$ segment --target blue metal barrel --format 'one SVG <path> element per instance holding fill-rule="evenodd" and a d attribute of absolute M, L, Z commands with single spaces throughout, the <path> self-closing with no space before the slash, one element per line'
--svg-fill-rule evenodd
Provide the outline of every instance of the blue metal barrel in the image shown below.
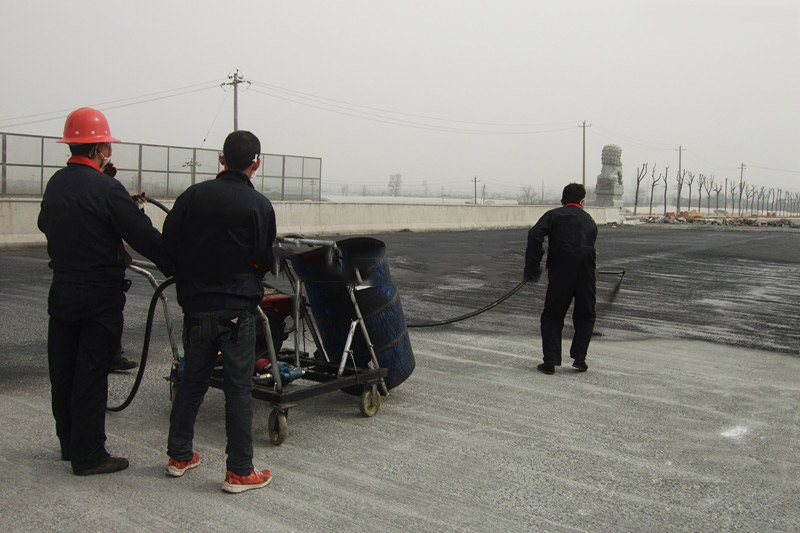
<path fill-rule="evenodd" d="M 356 291 L 356 300 L 363 316 L 379 365 L 389 371 L 385 381 L 388 390 L 398 386 L 410 376 L 414 369 L 415 363 L 400 299 L 397 289 L 392 283 L 388 264 L 385 258 L 385 244 L 377 239 L 362 237 L 342 240 L 336 243 L 342 257 L 341 263 L 332 265 L 328 263 L 330 248 L 321 248 L 295 255 L 292 260 L 293 267 L 304 284 L 313 315 L 319 327 L 323 343 L 329 355 L 335 360 L 339 359 L 343 351 L 351 321 L 356 315 L 346 287 L 355 283 L 357 268 L 362 280 L 362 286 L 367 286 Z M 361 331 L 357 329 L 351 348 L 357 365 L 366 366 L 370 359 L 369 351 Z"/>

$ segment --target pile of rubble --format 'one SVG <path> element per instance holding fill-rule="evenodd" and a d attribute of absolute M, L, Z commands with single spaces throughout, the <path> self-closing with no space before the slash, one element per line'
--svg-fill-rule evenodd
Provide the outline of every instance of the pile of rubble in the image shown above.
<path fill-rule="evenodd" d="M 715 217 L 705 218 L 696 210 L 684 211 L 677 214 L 673 212 L 669 212 L 664 216 L 651 216 L 639 218 L 640 222 L 649 223 L 686 224 L 736 226 L 800 228 L 800 220 L 794 220 L 786 218 L 775 219 L 773 218 L 761 218 L 753 216 L 735 217 Z"/>

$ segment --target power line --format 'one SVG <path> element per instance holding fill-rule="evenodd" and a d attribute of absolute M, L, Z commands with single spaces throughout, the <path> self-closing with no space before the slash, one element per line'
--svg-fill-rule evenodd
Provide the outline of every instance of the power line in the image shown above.
<path fill-rule="evenodd" d="M 796 173 L 800 173 L 800 170 L 779 169 L 759 166 L 753 165 L 748 165 L 748 168 L 752 168 L 757 169 L 773 171 L 777 172 Z"/>
<path fill-rule="evenodd" d="M 96 107 L 114 104 L 119 102 L 123 102 L 131 100 L 136 100 L 178 91 L 182 91 L 202 86 L 208 86 L 215 81 L 209 81 L 172 89 L 165 90 L 132 97 L 128 97 L 99 103 L 90 104 L 89 107 Z M 63 113 L 71 112 L 75 108 L 69 108 L 41 113 L 4 118 L 0 118 L 0 122 L 5 122 L 30 118 L 43 117 L 49 115 L 58 114 L 60 119 Z"/>
<path fill-rule="evenodd" d="M 319 102 L 322 105 L 317 105 L 292 98 L 263 92 L 256 89 L 250 89 L 255 93 L 278 99 L 295 103 L 302 105 L 364 120 L 412 128 L 451 133 L 502 135 L 526 135 L 550 133 L 571 130 L 571 127 L 534 131 L 498 131 L 458 128 L 429 124 L 384 116 L 369 112 L 352 109 L 340 105 Z M 341 111 L 334 108 L 343 109 Z"/>
<path fill-rule="evenodd" d="M 444 118 L 412 113 L 403 112 L 359 104 L 343 100 L 335 99 L 300 91 L 289 89 L 274 85 L 257 82 L 252 82 L 253 84 L 263 88 L 280 92 L 287 93 L 296 98 L 304 98 L 318 103 L 332 105 L 331 103 L 342 104 L 351 108 L 345 107 L 343 108 L 358 112 L 358 109 L 350 109 L 355 108 L 366 109 L 379 112 L 425 119 L 434 121 L 485 126 L 514 127 L 547 127 L 566 126 L 569 122 L 545 123 L 505 123 L 470 121 Z"/>
<path fill-rule="evenodd" d="M 101 110 L 117 109 L 151 102 L 199 92 L 218 87 L 215 84 L 214 86 L 204 87 L 188 91 L 132 102 L 116 105 L 92 104 L 89 106 Z M 57 115 L 52 117 L 12 124 L 6 124 L 2 126 L 5 128 L 22 126 L 57 120 L 62 120 L 64 117 Z"/>
<path fill-rule="evenodd" d="M 597 130 L 595 134 L 618 142 L 622 140 L 628 143 L 635 144 L 649 148 L 668 150 L 666 149 L 672 150 L 675 144 L 664 143 L 637 139 L 634 137 L 611 130 L 598 125 L 595 122 L 594 126 Z"/>

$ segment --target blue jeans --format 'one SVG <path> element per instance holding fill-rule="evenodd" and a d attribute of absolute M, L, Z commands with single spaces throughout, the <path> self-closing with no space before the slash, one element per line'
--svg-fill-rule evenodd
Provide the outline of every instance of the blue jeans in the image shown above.
<path fill-rule="evenodd" d="M 254 365 L 255 330 L 255 314 L 245 310 L 220 310 L 220 311 L 189 313 L 184 315 L 183 341 L 185 354 L 185 367 L 171 411 L 167 454 L 178 461 L 189 461 L 193 455 L 193 439 L 195 422 L 200 406 L 209 387 L 212 372 L 218 353 L 222 352 L 227 444 L 227 469 L 238 475 L 248 475 L 253 471 L 252 420 L 252 401 L 251 394 Z"/>

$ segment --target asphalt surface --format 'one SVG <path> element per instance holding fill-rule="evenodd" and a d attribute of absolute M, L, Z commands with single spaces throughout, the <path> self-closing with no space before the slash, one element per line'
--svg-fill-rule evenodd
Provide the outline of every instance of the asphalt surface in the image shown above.
<path fill-rule="evenodd" d="M 581 375 L 566 365 L 549 377 L 534 370 L 541 357 L 537 326 L 545 283 L 529 284 L 505 303 L 474 319 L 445 327 L 410 330 L 417 368 L 408 381 L 390 393 L 374 418 L 361 418 L 355 398 L 337 392 L 306 400 L 290 410 L 288 440 L 278 448 L 269 444 L 265 427 L 270 405 L 255 401 L 255 466 L 271 469 L 275 478 L 269 488 L 231 496 L 220 491 L 225 461 L 224 402 L 221 391 L 210 390 L 198 418 L 195 443 L 203 464 L 177 480 L 163 475 L 169 410 L 167 375 L 171 356 L 163 324 L 157 325 L 145 379 L 131 407 L 107 418 L 108 449 L 132 460 L 128 471 L 84 478 L 71 475 L 69 465 L 60 461 L 50 412 L 46 357 L 46 298 L 50 276 L 43 247 L 0 251 L 0 506 L 1 531 L 215 531 L 232 530 L 295 531 L 616 531 L 620 530 L 723 531 L 800 531 L 799 378 L 797 299 L 800 274 L 800 232 L 789 230 L 715 230 L 666 226 L 601 227 L 598 245 L 600 270 L 627 270 L 614 304 L 608 302 L 618 277 L 601 275 L 598 290 L 598 333 L 590 346 L 589 371 Z M 526 231 L 376 234 L 386 243 L 390 267 L 409 321 L 441 320 L 486 305 L 516 285 L 521 276 Z M 140 347 L 151 289 L 136 277 L 126 306 L 125 346 L 131 357 Z M 133 380 L 132 375 L 112 376 L 112 402 L 123 398 Z"/>

